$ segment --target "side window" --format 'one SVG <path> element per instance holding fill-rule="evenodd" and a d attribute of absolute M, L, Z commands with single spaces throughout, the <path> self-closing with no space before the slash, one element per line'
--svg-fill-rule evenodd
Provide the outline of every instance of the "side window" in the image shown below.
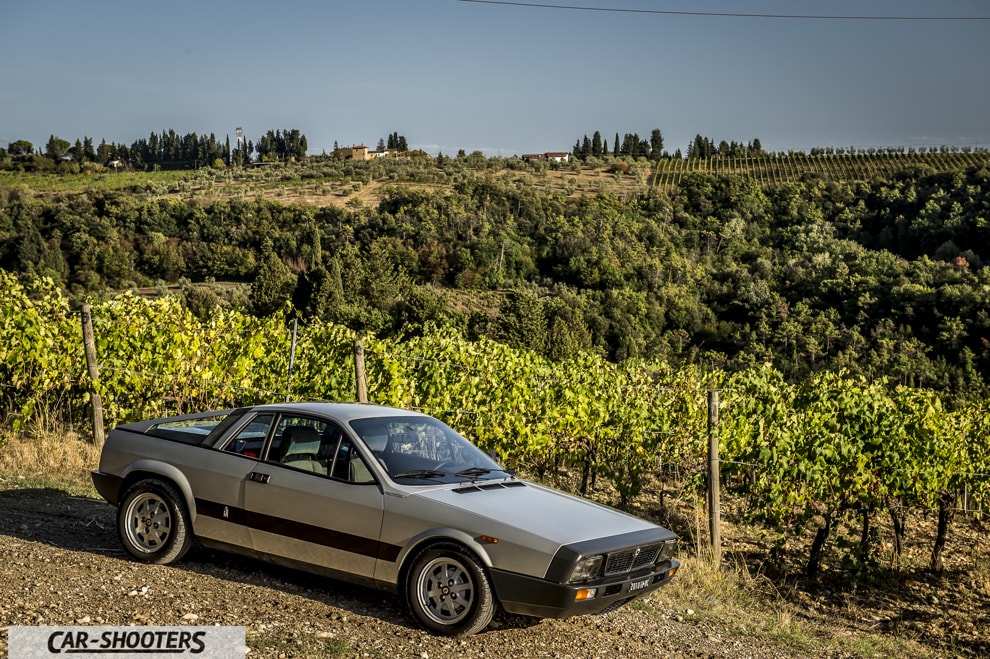
<path fill-rule="evenodd" d="M 267 461 L 296 469 L 324 475 L 332 475 L 333 459 L 340 441 L 341 432 L 335 425 L 311 418 L 298 416 L 282 416 L 277 425 L 272 442 L 267 455 Z"/>
<path fill-rule="evenodd" d="M 362 484 L 375 482 L 370 470 L 365 462 L 355 448 L 353 442 L 344 436 L 340 441 L 338 449 L 334 457 L 332 468 L 332 477 L 350 482 Z"/>
<path fill-rule="evenodd" d="M 264 443 L 274 420 L 274 414 L 263 414 L 257 416 L 231 438 L 221 450 L 254 458 L 258 458 L 261 454 Z"/>
<path fill-rule="evenodd" d="M 304 417 L 284 415 L 278 419 L 271 442 L 265 457 L 267 462 L 281 463 L 286 455 L 311 452 L 315 454 L 319 450 L 312 446 L 313 442 L 318 440 L 327 424 L 318 420 Z"/>
<path fill-rule="evenodd" d="M 339 427 L 334 424 L 306 417 L 285 415 L 281 417 L 276 424 L 273 437 L 266 456 L 267 462 L 331 477 L 339 480 L 358 483 L 373 483 L 374 479 L 366 464 L 354 448 L 352 441 L 345 436 Z"/>

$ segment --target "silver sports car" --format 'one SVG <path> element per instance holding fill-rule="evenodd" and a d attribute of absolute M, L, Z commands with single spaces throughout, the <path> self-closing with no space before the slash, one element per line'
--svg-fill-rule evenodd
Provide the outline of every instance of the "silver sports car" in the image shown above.
<path fill-rule="evenodd" d="M 169 563 L 182 557 L 195 537 L 204 545 L 225 549 L 320 574 L 402 593 L 416 622 L 434 633 L 453 636 L 472 634 L 488 626 L 497 604 L 510 613 L 539 617 L 561 617 L 610 611 L 669 582 L 680 565 L 673 557 L 678 537 L 668 530 L 610 508 L 517 478 L 470 442 L 436 418 L 415 412 L 360 404 L 294 403 L 251 407 L 150 420 L 118 426 L 109 434 L 93 479 L 99 493 L 118 508 L 116 527 L 125 550 L 140 562 Z"/>

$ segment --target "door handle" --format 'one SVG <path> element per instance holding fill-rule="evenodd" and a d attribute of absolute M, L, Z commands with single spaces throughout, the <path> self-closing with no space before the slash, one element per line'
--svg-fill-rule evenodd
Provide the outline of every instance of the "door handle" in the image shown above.
<path fill-rule="evenodd" d="M 269 482 L 270 476 L 269 474 L 260 473 L 256 472 L 251 472 L 248 476 L 249 479 L 255 482 L 266 484 Z"/>

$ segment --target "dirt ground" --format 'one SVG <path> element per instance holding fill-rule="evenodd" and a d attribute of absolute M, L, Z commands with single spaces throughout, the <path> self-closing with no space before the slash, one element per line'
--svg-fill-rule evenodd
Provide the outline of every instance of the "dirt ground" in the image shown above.
<path fill-rule="evenodd" d="M 985 656 L 989 654 L 990 582 L 965 583 L 950 593 L 924 582 L 875 589 L 871 592 L 799 591 L 784 595 L 791 601 L 787 608 L 816 630 L 822 644 L 778 640 L 740 633 L 738 626 L 718 615 L 680 609 L 661 594 L 607 615 L 538 622 L 499 614 L 490 628 L 473 637 L 453 640 L 432 636 L 416 628 L 397 595 L 353 586 L 195 546 L 184 559 L 171 566 L 146 566 L 129 559 L 120 548 L 114 527 L 114 508 L 99 500 L 71 495 L 56 489 L 24 488 L 0 478 L 0 652 L 6 653 L 7 625 L 234 625 L 246 627 L 250 657 L 508 657 L 785 657 L 860 656 L 860 652 L 836 649 L 829 637 L 881 631 L 922 641 L 907 652 L 917 656 Z M 914 601 L 904 602 L 904 592 L 916 594 Z"/>

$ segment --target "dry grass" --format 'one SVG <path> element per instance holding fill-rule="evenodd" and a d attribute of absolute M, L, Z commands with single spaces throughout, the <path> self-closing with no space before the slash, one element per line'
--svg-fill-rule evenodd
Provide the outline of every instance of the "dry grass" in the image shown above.
<path fill-rule="evenodd" d="M 21 432 L 6 432 L 0 440 L 0 477 L 17 482 L 17 487 L 52 487 L 66 490 L 75 494 L 96 495 L 89 473 L 98 466 L 100 450 L 92 443 L 85 440 L 75 430 L 67 429 L 54 414 L 40 414 Z"/>
<path fill-rule="evenodd" d="M 726 641 L 736 638 L 757 638 L 779 650 L 782 656 L 831 656 L 877 658 L 894 656 L 911 657 L 942 656 L 940 652 L 909 638 L 904 638 L 894 634 L 857 629 L 832 616 L 827 610 L 813 613 L 779 593 L 775 584 L 765 576 L 751 573 L 745 561 L 727 554 L 719 568 L 707 557 L 688 556 L 681 559 L 682 566 L 677 575 L 668 585 L 651 595 L 650 600 L 632 605 L 638 609 L 661 617 L 661 611 L 677 611 L 675 621 L 724 630 Z"/>

